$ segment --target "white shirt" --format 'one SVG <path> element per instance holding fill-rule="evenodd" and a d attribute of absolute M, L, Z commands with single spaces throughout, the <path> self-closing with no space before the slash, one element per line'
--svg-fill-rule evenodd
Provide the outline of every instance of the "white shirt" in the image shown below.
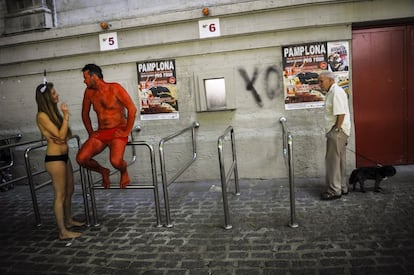
<path fill-rule="evenodd" d="M 335 124 L 337 119 L 337 115 L 345 114 L 344 120 L 341 128 L 344 133 L 348 136 L 350 136 L 351 129 L 350 112 L 349 113 L 348 97 L 345 91 L 335 83 L 331 85 L 331 86 L 325 98 L 325 126 L 326 132 L 329 132 Z"/>

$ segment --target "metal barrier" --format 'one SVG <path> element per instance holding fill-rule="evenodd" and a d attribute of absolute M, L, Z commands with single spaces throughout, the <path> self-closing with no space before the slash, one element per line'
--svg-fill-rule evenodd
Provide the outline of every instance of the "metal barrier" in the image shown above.
<path fill-rule="evenodd" d="M 36 190 L 40 189 L 46 186 L 52 182 L 50 179 L 46 181 L 36 185 L 34 182 L 33 177 L 48 172 L 45 170 L 43 170 L 32 173 L 32 170 L 30 162 L 30 153 L 35 150 L 41 148 L 48 146 L 42 143 L 42 144 L 26 148 L 24 156 L 25 158 L 26 172 L 32 199 L 34 212 L 37 226 L 41 226 L 41 220 L 40 213 L 37 201 Z M 84 191 L 83 186 L 83 179 L 82 172 L 80 168 L 74 169 L 74 173 L 80 171 L 80 177 L 82 185 L 82 191 Z M 75 135 L 70 138 L 72 139 L 76 139 L 78 150 L 80 147 L 80 140 L 79 136 Z M 86 215 L 86 201 L 84 201 L 84 210 Z"/>
<path fill-rule="evenodd" d="M 196 149 L 197 147 L 195 135 L 195 129 L 200 127 L 199 122 L 194 122 L 192 125 L 177 132 L 171 135 L 161 139 L 159 143 L 159 152 L 161 171 L 162 181 L 163 187 L 164 201 L 166 221 L 166 227 L 172 227 L 170 212 L 168 190 L 168 186 L 176 180 L 196 159 L 197 155 Z M 168 182 L 165 165 L 164 148 L 166 142 L 176 137 L 181 135 L 187 131 L 191 131 L 192 139 L 192 159 L 185 163 L 180 170 L 176 172 L 174 176 L 172 176 Z"/>
<path fill-rule="evenodd" d="M 238 176 L 237 163 L 235 142 L 234 131 L 233 127 L 229 126 L 219 138 L 217 143 L 219 160 L 219 164 L 221 181 L 223 202 L 224 214 L 224 229 L 231 229 L 232 227 L 230 220 L 229 208 L 228 204 L 227 191 L 227 185 L 230 179 L 232 174 L 234 175 L 235 189 L 236 195 L 240 195 L 239 181 Z M 225 170 L 224 161 L 223 148 L 225 137 L 230 133 L 231 144 L 232 154 L 232 161 L 231 166 L 228 171 Z"/>
<path fill-rule="evenodd" d="M 293 138 L 290 132 L 287 131 L 286 122 L 287 121 L 285 117 L 281 117 L 279 120 L 282 125 L 283 137 L 283 151 L 285 162 L 287 157 L 287 162 L 289 178 L 290 196 L 290 220 L 289 227 L 295 228 L 299 226 L 296 221 L 295 200 L 295 186 L 294 179 L 293 156 Z"/>
<path fill-rule="evenodd" d="M 14 182 L 12 182 L 13 178 L 12 174 L 10 173 L 10 169 L 14 164 L 14 155 L 12 149 L 15 146 L 11 145 L 13 146 L 4 149 L 0 149 L 0 158 L 1 156 L 0 163 L 0 189 L 1 191 L 5 191 L 14 187 Z M 7 146 L 11 144 L 15 144 L 17 140 L 20 140 L 22 136 L 21 134 L 11 136 L 7 137 L 0 140 L 0 144 L 3 145 Z"/>
<path fill-rule="evenodd" d="M 135 141 L 132 132 L 131 137 L 132 140 L 127 143 L 127 146 L 132 146 L 132 159 L 128 162 L 128 166 L 132 165 L 136 160 L 136 153 L 135 146 L 145 146 L 149 151 L 151 164 L 152 178 L 152 185 L 136 185 L 132 184 L 128 185 L 125 189 L 152 189 L 154 193 L 154 197 L 156 216 L 157 227 L 162 226 L 161 222 L 160 205 L 158 189 L 157 178 L 156 166 L 155 159 L 155 153 L 153 147 L 148 143 L 144 141 Z M 86 190 L 84 198 L 86 201 L 89 194 L 91 200 L 91 204 L 94 221 L 94 226 L 99 226 L 96 203 L 95 195 L 94 190 L 99 189 L 104 189 L 100 183 L 101 179 L 93 181 L 91 171 L 86 169 L 88 186 L 84 186 Z M 85 204 L 87 207 L 86 213 L 90 222 L 90 213 L 89 204 Z M 117 186 L 112 186 L 108 189 L 121 189 Z M 133 132 L 140 131 L 139 126 L 133 130 Z M 114 168 L 111 172 L 111 175 L 117 172 Z M 87 224 L 89 227 L 90 223 L 88 221 Z"/>
<path fill-rule="evenodd" d="M 0 151 L 5 149 L 10 150 L 13 148 L 26 145 L 33 144 L 43 144 L 44 140 L 32 140 L 34 141 L 29 141 L 13 143 L 0 146 Z M 0 186 L 6 186 L 10 184 L 13 184 L 20 181 L 28 178 L 28 176 L 26 175 L 16 178 L 10 179 L 5 182 L 1 183 Z M 14 159 L 10 164 L 5 167 L 2 167 L 2 169 L 10 167 L 14 165 Z M 19 138 L 20 134 L 15 137 Z"/>

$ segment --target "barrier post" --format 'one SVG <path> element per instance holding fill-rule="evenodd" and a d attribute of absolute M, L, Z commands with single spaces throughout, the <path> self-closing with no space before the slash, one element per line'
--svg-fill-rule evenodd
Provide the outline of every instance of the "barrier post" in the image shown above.
<path fill-rule="evenodd" d="M 230 220 L 230 215 L 228 202 L 227 191 L 227 184 L 230 179 L 232 174 L 234 175 L 235 185 L 235 189 L 236 195 L 240 195 L 239 181 L 238 176 L 237 164 L 236 149 L 235 143 L 234 130 L 232 126 L 229 126 L 224 132 L 218 139 L 217 143 L 219 160 L 220 175 L 221 179 L 222 193 L 224 213 L 224 229 L 231 229 L 232 227 Z M 231 144 L 232 154 L 232 163 L 230 168 L 227 173 L 224 166 L 223 145 L 225 137 L 230 133 Z"/>
<path fill-rule="evenodd" d="M 197 155 L 197 145 L 195 135 L 195 129 L 199 128 L 200 124 L 198 122 L 194 122 L 192 125 L 177 132 L 171 135 L 161 139 L 159 143 L 159 152 L 161 171 L 162 180 L 163 188 L 164 202 L 166 221 L 166 227 L 173 227 L 171 220 L 169 202 L 168 190 L 168 186 L 176 180 L 196 159 Z M 176 172 L 168 182 L 165 165 L 164 148 L 166 142 L 188 131 L 191 131 L 192 143 L 192 159 L 185 164 L 181 169 Z"/>
<path fill-rule="evenodd" d="M 295 187 L 294 178 L 293 157 L 293 140 L 292 136 L 290 132 L 288 132 L 287 135 L 288 152 L 289 166 L 289 174 L 290 204 L 290 209 L 291 217 L 289 225 L 290 227 L 294 228 L 298 227 L 298 223 L 296 221 L 295 200 Z"/>
<path fill-rule="evenodd" d="M 289 181 L 290 201 L 290 220 L 289 225 L 291 228 L 295 228 L 299 226 L 296 221 L 295 200 L 295 189 L 294 176 L 293 153 L 293 138 L 291 133 L 287 131 L 286 123 L 287 119 L 285 117 L 281 117 L 279 120 L 282 126 L 283 146 L 283 153 L 286 164 L 286 157 L 287 159 L 287 165 Z"/>
<path fill-rule="evenodd" d="M 82 193 L 84 205 L 85 218 L 86 226 L 88 226 L 88 228 L 91 224 L 89 212 L 89 208 L 88 195 L 89 195 L 87 186 L 86 185 L 86 177 L 85 173 L 86 173 L 84 168 L 80 166 L 80 175 L 81 179 Z"/>
<path fill-rule="evenodd" d="M 137 158 L 136 154 L 136 150 L 135 146 L 144 146 L 149 150 L 151 166 L 152 185 L 137 185 L 132 184 L 128 185 L 125 189 L 152 189 L 154 194 L 154 198 L 157 224 L 155 225 L 158 227 L 162 226 L 161 221 L 160 206 L 158 189 L 156 167 L 155 159 L 155 155 L 153 147 L 148 143 L 144 141 L 135 141 L 131 133 L 132 140 L 127 143 L 127 147 L 132 147 L 132 158 L 128 165 L 129 166 L 135 162 Z M 99 226 L 98 215 L 97 210 L 95 193 L 95 189 L 104 189 L 100 184 L 99 186 L 100 180 L 94 181 L 92 175 L 92 171 L 84 168 L 86 174 L 87 182 L 86 188 L 91 201 L 91 211 L 88 206 L 87 213 L 88 217 L 92 211 L 94 222 L 93 226 Z M 120 187 L 116 186 L 112 186 L 108 189 L 120 189 Z M 118 171 L 113 169 L 110 174 L 112 175 Z M 140 131 L 140 127 L 136 127 L 134 131 Z"/>
<path fill-rule="evenodd" d="M 38 205 L 37 198 L 35 190 L 35 185 L 33 179 L 33 175 L 31 171 L 31 167 L 28 154 L 29 154 L 30 150 L 29 149 L 31 148 L 27 148 L 25 152 L 25 158 L 26 170 L 28 179 L 29 187 L 31 195 L 34 213 L 35 214 L 36 226 L 41 226 L 41 220 L 40 213 Z"/>

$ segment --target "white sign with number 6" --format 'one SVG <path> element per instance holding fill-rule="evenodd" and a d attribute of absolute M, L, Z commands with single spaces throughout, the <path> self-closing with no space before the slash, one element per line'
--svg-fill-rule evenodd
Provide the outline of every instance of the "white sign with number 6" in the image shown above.
<path fill-rule="evenodd" d="M 199 21 L 199 30 L 200 38 L 202 38 L 215 37 L 220 36 L 220 26 L 219 19 L 217 18 L 215 19 L 211 19 L 203 20 Z"/>
<path fill-rule="evenodd" d="M 100 50 L 103 51 L 118 49 L 118 44 L 117 33 L 115 32 L 111 32 L 113 33 L 104 33 L 99 35 L 100 45 Z"/>

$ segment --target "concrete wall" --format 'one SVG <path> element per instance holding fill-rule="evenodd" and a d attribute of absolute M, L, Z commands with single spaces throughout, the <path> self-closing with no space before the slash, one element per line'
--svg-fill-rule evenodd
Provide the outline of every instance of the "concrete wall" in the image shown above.
<path fill-rule="evenodd" d="M 0 37 L 0 136 L 21 132 L 25 139 L 40 138 L 35 123 L 36 105 L 34 99 L 34 89 L 41 80 L 44 68 L 48 71 L 48 79 L 54 82 L 61 97 L 71 108 L 71 128 L 83 139 L 87 137 L 80 118 L 82 96 L 85 87 L 80 69 L 87 63 L 95 63 L 102 66 L 106 81 L 119 81 L 138 103 L 136 62 L 157 59 L 175 59 L 178 83 L 180 120 L 136 121 L 142 129 L 138 139 L 147 140 L 157 148 L 159 139 L 190 125 L 195 121 L 201 122 L 198 132 L 198 159 L 180 179 L 185 180 L 219 179 L 216 138 L 231 124 L 235 130 L 240 178 L 278 178 L 287 176 L 282 150 L 282 134 L 279 118 L 286 115 L 289 128 L 294 137 L 294 152 L 295 174 L 301 177 L 323 176 L 325 147 L 323 109 L 291 110 L 287 112 L 284 108 L 281 74 L 267 83 L 264 73 L 267 68 L 271 67 L 282 72 L 281 45 L 319 41 L 352 40 L 351 23 L 411 17 L 414 16 L 414 2 L 410 0 L 330 1 L 264 1 L 210 1 L 211 18 L 220 18 L 221 36 L 217 38 L 199 39 L 198 21 L 207 18 L 202 16 L 200 2 L 193 4 L 186 1 L 172 1 L 171 7 L 157 1 L 142 6 L 132 1 L 116 1 L 109 7 L 97 1 L 57 1 L 59 23 L 57 28 L 47 31 Z M 228 111 L 197 113 L 195 105 L 195 75 L 214 71 L 223 72 L 231 76 L 232 92 L 236 97 L 236 110 Z M 100 53 L 98 35 L 103 32 L 98 23 L 106 19 L 111 25 L 110 30 L 118 33 L 119 49 Z M 255 87 L 265 103 L 261 107 L 257 104 L 238 71 L 243 68 L 251 77 L 256 67 L 259 72 Z M 182 161 L 181 152 L 187 143 L 184 137 L 172 142 L 168 171 L 175 171 Z M 269 84 L 277 90 L 272 98 L 265 93 Z M 354 158 L 350 152 L 348 160 L 349 170 L 354 166 Z M 143 175 L 131 168 L 131 175 L 137 179 Z M 351 136 L 349 148 L 354 150 L 354 140 Z M 147 166 L 145 161 L 140 160 L 140 166 Z M 158 7 L 161 11 L 154 16 Z M 4 1 L 0 1 L 0 6 L 4 6 Z"/>

